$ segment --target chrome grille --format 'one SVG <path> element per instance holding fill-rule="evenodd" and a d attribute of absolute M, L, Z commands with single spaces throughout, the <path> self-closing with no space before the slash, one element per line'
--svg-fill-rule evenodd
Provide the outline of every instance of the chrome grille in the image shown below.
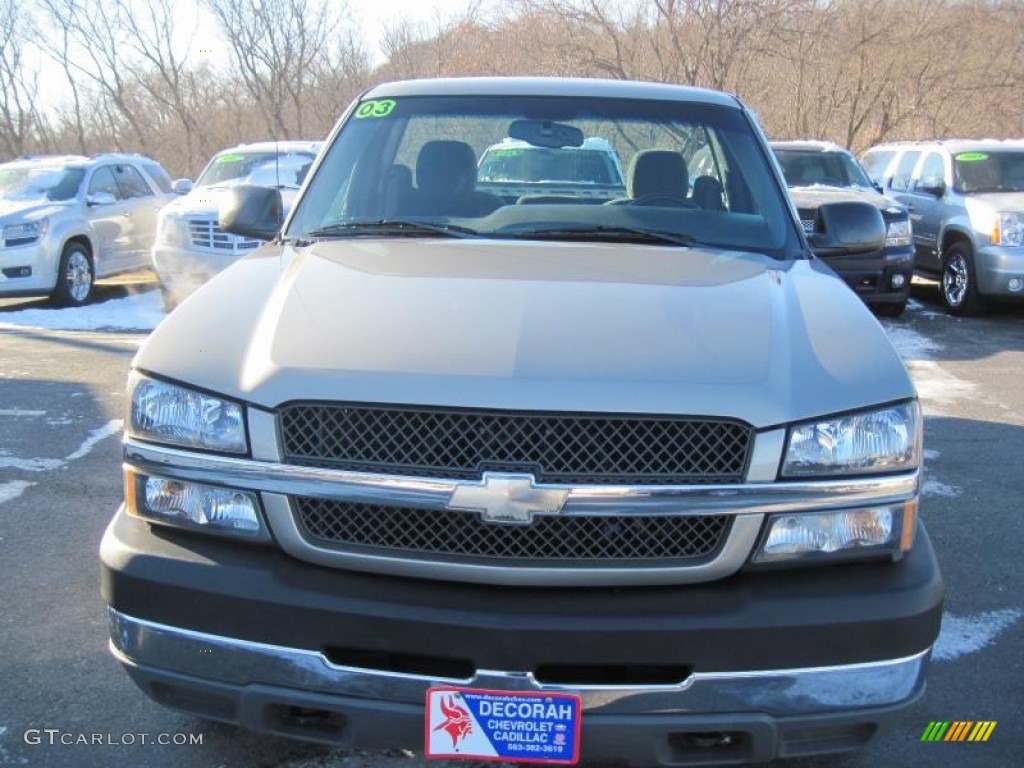
<path fill-rule="evenodd" d="M 189 238 L 193 247 L 214 251 L 242 252 L 252 250 L 262 245 L 260 240 L 247 238 L 227 233 L 220 228 L 215 220 L 200 218 L 188 219 Z"/>
<path fill-rule="evenodd" d="M 517 561 L 559 561 L 621 563 L 640 561 L 647 565 L 669 561 L 677 565 L 693 565 L 715 557 L 726 538 L 732 518 L 725 516 L 642 516 L 634 515 L 590 516 L 536 516 L 530 525 L 485 524 L 477 513 L 427 510 L 407 507 L 385 506 L 298 496 L 291 501 L 304 535 L 315 544 L 351 551 L 361 551 L 383 556 L 414 556 Z"/>
<path fill-rule="evenodd" d="M 484 471 L 531 472 L 540 483 L 633 485 L 733 483 L 742 481 L 752 443 L 752 428 L 742 423 L 728 420 L 636 415 L 607 415 L 465 410 L 357 404 L 291 404 L 280 408 L 279 419 L 285 463 L 406 476 L 429 476 L 457 479 L 480 479 Z"/>

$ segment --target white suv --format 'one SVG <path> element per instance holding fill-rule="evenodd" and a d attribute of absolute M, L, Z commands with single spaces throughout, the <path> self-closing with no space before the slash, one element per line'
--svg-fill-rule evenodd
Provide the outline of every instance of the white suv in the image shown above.
<path fill-rule="evenodd" d="M 246 253 L 260 246 L 263 241 L 229 234 L 220 229 L 217 222 L 219 202 L 225 191 L 240 183 L 281 189 L 286 212 L 320 148 L 320 142 L 304 141 L 280 141 L 245 144 L 223 150 L 212 158 L 194 186 L 186 180 L 174 181 L 175 189 L 188 194 L 169 205 L 160 212 L 157 238 L 152 250 L 152 263 L 160 281 L 165 304 L 170 309 L 194 289 Z"/>
<path fill-rule="evenodd" d="M 147 267 L 159 209 L 173 197 L 170 178 L 158 162 L 140 155 L 106 154 L 92 157 L 76 156 L 41 156 L 0 164 L 0 296 L 48 295 L 59 304 L 80 305 L 91 299 L 95 279 Z"/>

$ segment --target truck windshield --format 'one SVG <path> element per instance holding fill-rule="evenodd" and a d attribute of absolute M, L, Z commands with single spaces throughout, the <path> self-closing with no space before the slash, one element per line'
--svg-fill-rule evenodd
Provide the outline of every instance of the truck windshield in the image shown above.
<path fill-rule="evenodd" d="M 751 124 L 740 109 L 694 102 L 605 98 L 420 96 L 364 101 L 354 109 L 326 153 L 286 229 L 288 238 L 372 236 L 374 221 L 391 237 L 399 223 L 406 236 L 424 236 L 443 230 L 494 238 L 588 239 L 686 243 L 763 252 L 781 259 L 783 250 L 797 248 L 788 223 L 785 200 Z"/>
<path fill-rule="evenodd" d="M 1024 149 L 1015 151 L 980 151 L 962 152 L 954 155 L 954 185 L 959 191 L 968 193 L 1003 192 L 1024 192 Z"/>
<path fill-rule="evenodd" d="M 807 151 L 783 149 L 776 149 L 775 153 L 783 170 L 788 186 L 793 187 L 802 187 L 820 185 L 839 187 L 857 187 L 872 190 L 872 183 L 864 171 L 853 157 L 838 151 Z"/>
<path fill-rule="evenodd" d="M 215 156 L 197 182 L 195 186 L 226 186 L 236 184 L 250 184 L 264 186 L 296 189 L 300 187 L 305 174 L 315 158 L 312 154 L 291 152 L 278 154 L 273 152 L 227 152 Z"/>

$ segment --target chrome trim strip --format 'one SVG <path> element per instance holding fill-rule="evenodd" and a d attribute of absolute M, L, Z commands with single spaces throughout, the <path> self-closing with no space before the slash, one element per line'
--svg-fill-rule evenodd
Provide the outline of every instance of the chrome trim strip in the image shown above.
<path fill-rule="evenodd" d="M 500 560 L 491 564 L 458 562 L 425 556 L 376 555 L 323 547 L 305 537 L 299 528 L 287 496 L 263 492 L 262 497 L 265 514 L 275 537 L 283 549 L 296 558 L 319 565 L 414 578 L 438 579 L 509 586 L 542 584 L 546 587 L 563 586 L 622 586 L 692 584 L 724 578 L 738 570 L 748 558 L 758 538 L 763 522 L 763 515 L 740 515 L 734 519 L 728 536 L 718 554 L 713 560 L 697 565 L 666 567 L 655 564 L 643 566 L 624 566 L 611 561 L 607 564 L 582 567 L 529 565 L 529 561 L 515 561 L 514 565 Z"/>
<path fill-rule="evenodd" d="M 509 691 L 557 691 L 578 693 L 585 712 L 613 715 L 692 713 L 711 715 L 753 711 L 777 717 L 860 710 L 897 704 L 910 700 L 922 690 L 930 649 L 906 658 L 831 667 L 733 672 L 696 673 L 674 686 L 568 686 L 540 684 L 531 673 L 480 669 L 469 679 L 436 678 L 332 665 L 322 653 L 207 634 L 137 619 L 109 609 L 111 653 L 124 664 L 242 686 L 256 684 L 422 706 L 427 688 L 441 684 Z"/>
<path fill-rule="evenodd" d="M 772 482 L 777 479 L 786 439 L 786 429 L 778 429 L 770 432 L 755 433 L 749 468 L 746 475 L 746 482 L 750 483 L 761 482 Z"/>
<path fill-rule="evenodd" d="M 636 514 L 649 515 L 666 514 L 734 515 L 787 513 L 900 503 L 915 497 L 919 493 L 920 469 L 908 473 L 862 478 L 751 483 L 727 485 L 658 486 L 573 486 L 545 484 L 536 487 L 569 490 L 562 514 L 606 515 Z M 445 510 L 457 485 L 481 485 L 481 481 L 471 481 L 393 476 L 287 465 L 274 462 L 203 453 L 146 443 L 127 437 L 124 444 L 126 464 L 144 473 L 148 471 L 166 477 L 263 492 Z"/>

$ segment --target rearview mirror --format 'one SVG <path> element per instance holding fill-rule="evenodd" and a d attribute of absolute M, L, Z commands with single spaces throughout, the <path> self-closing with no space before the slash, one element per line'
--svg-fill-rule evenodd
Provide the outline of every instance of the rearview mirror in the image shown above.
<path fill-rule="evenodd" d="M 584 138 L 582 130 L 570 125 L 547 120 L 529 119 L 514 120 L 509 127 L 508 134 L 510 138 L 521 140 L 526 142 L 533 146 L 550 148 L 579 147 L 583 145 Z"/>
<path fill-rule="evenodd" d="M 819 256 L 846 255 L 879 251 L 885 246 L 886 226 L 881 213 L 874 205 L 861 202 L 836 202 L 822 205 L 818 208 L 814 233 L 809 234 L 807 238 L 813 252 Z"/>
<path fill-rule="evenodd" d="M 221 229 L 232 234 L 263 240 L 272 240 L 277 234 L 283 221 L 283 204 L 279 189 L 250 185 L 238 185 L 230 189 L 220 205 L 219 212 L 219 225 Z"/>

